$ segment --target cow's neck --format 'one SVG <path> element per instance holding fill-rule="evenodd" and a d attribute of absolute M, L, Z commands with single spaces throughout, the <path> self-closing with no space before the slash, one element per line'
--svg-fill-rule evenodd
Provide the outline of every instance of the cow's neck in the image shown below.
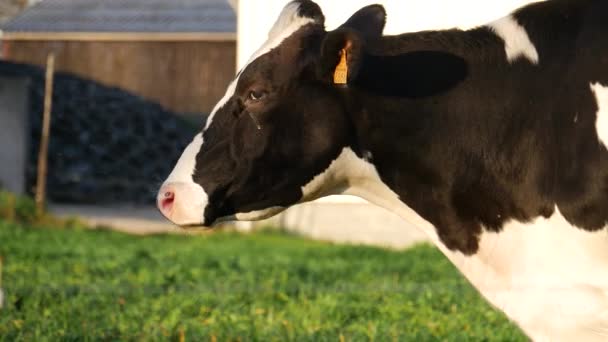
<path fill-rule="evenodd" d="M 445 95 L 399 99 L 357 95 L 351 113 L 357 138 L 352 148 L 345 149 L 339 159 L 343 166 L 335 169 L 348 170 L 349 186 L 345 193 L 358 196 L 394 212 L 417 228 L 425 232 L 431 240 L 487 299 L 514 320 L 535 340 L 566 340 L 605 341 L 608 335 L 608 235 L 605 230 L 593 233 L 574 227 L 564 218 L 554 203 L 550 204 L 550 215 L 529 215 L 527 223 L 512 219 L 505 221 L 499 233 L 486 231 L 482 233 L 478 252 L 469 256 L 449 250 L 438 237 L 434 225 L 427 220 L 417 204 L 408 197 L 410 193 L 432 196 L 433 173 L 439 171 L 427 166 L 413 152 L 420 146 L 428 147 L 440 138 L 446 145 L 462 141 L 457 137 L 442 136 L 440 131 L 434 129 L 433 122 L 440 116 L 452 130 L 468 129 L 460 133 L 492 141 L 487 132 L 476 131 L 474 126 L 459 120 L 458 115 L 444 116 L 438 111 L 459 103 L 453 99 L 463 96 L 462 90 L 456 89 L 455 96 Z M 491 70 L 492 58 L 504 58 L 501 45 L 489 38 L 486 53 L 487 70 Z M 478 114 L 484 112 L 484 106 L 490 106 L 493 99 L 489 96 L 485 103 L 475 98 Z M 438 151 L 436 146 L 426 152 L 449 156 L 449 149 Z M 476 83 L 480 97 L 484 96 L 484 84 Z M 491 134 L 500 134 L 499 128 Z"/>
<path fill-rule="evenodd" d="M 450 77 L 432 83 L 447 86 L 439 89 L 427 88 L 429 94 L 421 94 L 414 88 L 382 96 L 384 89 L 394 92 L 398 82 L 416 82 L 401 75 L 366 70 L 363 63 L 361 71 L 367 78 L 356 87 L 374 83 L 374 87 L 360 91 L 354 88 L 347 101 L 357 140 L 338 157 L 335 169 L 349 179 L 347 193 L 359 196 L 399 215 L 413 226 L 427 233 L 431 240 L 488 300 L 515 321 L 535 340 L 566 340 L 605 341 L 608 337 L 608 234 L 605 229 L 594 233 L 575 228 L 565 219 L 551 198 L 552 193 L 540 193 L 539 182 L 553 182 L 552 175 L 542 173 L 544 166 L 548 171 L 556 169 L 553 161 L 536 150 L 525 149 L 527 145 L 558 144 L 558 140 L 530 141 L 524 130 L 511 130 L 502 118 L 526 124 L 529 129 L 536 129 L 551 120 L 549 108 L 557 104 L 550 97 L 547 103 L 535 102 L 534 117 L 521 110 L 523 100 L 529 105 L 543 97 L 534 95 L 538 87 L 532 82 L 517 83 L 517 79 L 529 79 L 531 58 L 525 54 L 515 67 L 507 64 L 503 42 L 486 27 L 470 31 L 431 32 L 384 38 L 375 52 L 396 56 L 419 50 L 434 51 L 447 51 L 466 58 L 469 65 L 467 78 L 461 83 L 451 83 Z M 463 151 L 450 148 L 458 145 L 465 151 L 476 146 L 467 137 L 493 150 L 485 149 L 504 162 L 525 167 L 529 174 L 542 175 L 536 178 L 502 185 L 525 220 L 510 216 L 503 222 L 498 233 L 484 230 L 476 253 L 469 256 L 449 250 L 438 237 L 435 227 L 421 210 L 418 201 L 428 199 L 443 181 L 435 182 L 434 174 L 444 171 L 444 176 L 449 177 L 459 168 L 452 155 Z M 560 74 L 547 65 L 563 65 L 559 59 L 551 61 L 541 58 L 544 70 L 533 79 L 542 79 L 552 85 L 560 81 Z M 410 63 L 409 59 L 372 60 L 375 64 L 387 62 L 392 70 L 399 62 Z M 504 94 L 528 94 L 510 101 L 502 101 Z M 510 151 L 496 141 L 509 136 Z M 446 61 L 458 67 L 458 62 L 447 57 Z M 543 128 L 538 136 L 547 136 L 547 130 Z M 430 159 L 434 156 L 444 156 L 446 160 Z M 497 178 L 505 182 L 508 174 Z M 534 160 L 538 163 L 526 164 L 526 160 Z M 479 194 L 485 194 L 487 189 L 479 189 Z M 526 151 L 515 155 L 511 151 Z M 434 55 L 440 59 L 446 56 Z"/>
<path fill-rule="evenodd" d="M 434 226 L 400 200 L 399 196 L 381 180 L 375 166 L 359 156 L 350 147 L 345 149 L 329 170 L 337 178 L 348 177 L 348 187 L 341 193 L 358 196 L 397 214 L 414 227 L 426 233 L 430 239 L 483 295 L 494 305 L 503 311 L 523 328 L 526 333 L 535 340 L 567 341 L 571 340 L 602 341 L 606 338 L 608 322 L 608 236 L 605 231 L 593 233 L 586 232 L 569 225 L 558 210 L 549 219 L 539 218 L 530 223 L 510 222 L 501 233 L 485 232 L 482 236 L 479 251 L 470 257 L 450 250 L 437 238 Z"/>

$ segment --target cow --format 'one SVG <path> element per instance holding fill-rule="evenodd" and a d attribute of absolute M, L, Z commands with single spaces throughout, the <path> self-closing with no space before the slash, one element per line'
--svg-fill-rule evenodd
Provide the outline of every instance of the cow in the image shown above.
<path fill-rule="evenodd" d="M 238 73 L 159 191 L 158 208 L 170 220 L 179 226 L 211 226 L 227 220 L 260 220 L 274 215 L 291 206 L 335 194 L 355 195 L 394 212 L 423 231 L 490 303 L 507 314 L 533 340 L 591 341 L 608 339 L 608 29 L 608 0 L 550 0 L 529 4 L 496 21 L 468 30 L 455 29 L 383 35 L 386 13 L 380 4 L 362 8 L 335 30 L 326 31 L 322 9 L 310 0 L 295 0 L 284 6 L 266 41 Z"/>

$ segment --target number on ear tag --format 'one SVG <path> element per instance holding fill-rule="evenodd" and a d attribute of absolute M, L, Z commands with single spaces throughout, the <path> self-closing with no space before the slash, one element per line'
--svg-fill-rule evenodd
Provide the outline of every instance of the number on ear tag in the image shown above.
<path fill-rule="evenodd" d="M 339 85 L 345 85 L 347 82 L 348 74 L 347 57 L 347 53 L 345 49 L 340 50 L 340 60 L 334 72 L 333 83 Z"/>

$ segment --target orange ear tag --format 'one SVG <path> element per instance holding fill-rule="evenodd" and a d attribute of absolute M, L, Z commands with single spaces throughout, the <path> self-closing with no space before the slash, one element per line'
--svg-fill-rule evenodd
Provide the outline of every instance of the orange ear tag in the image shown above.
<path fill-rule="evenodd" d="M 333 79 L 334 84 L 341 85 L 346 85 L 347 83 L 348 72 L 347 59 L 347 53 L 345 49 L 340 50 L 340 60 L 337 66 L 336 67 L 334 74 Z"/>

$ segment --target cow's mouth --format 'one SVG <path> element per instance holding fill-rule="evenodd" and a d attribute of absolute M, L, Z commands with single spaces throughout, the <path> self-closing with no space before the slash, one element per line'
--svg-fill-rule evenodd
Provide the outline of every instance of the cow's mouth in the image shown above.
<path fill-rule="evenodd" d="M 179 228 L 186 230 L 202 230 L 207 231 L 214 230 L 218 227 L 213 226 L 205 225 L 201 223 L 195 223 L 191 224 L 188 224 L 178 225 Z"/>

